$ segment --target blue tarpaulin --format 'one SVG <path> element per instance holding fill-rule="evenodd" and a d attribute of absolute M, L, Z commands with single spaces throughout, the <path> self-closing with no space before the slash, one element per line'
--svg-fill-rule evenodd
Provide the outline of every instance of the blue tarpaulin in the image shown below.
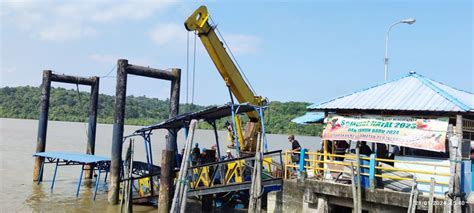
<path fill-rule="evenodd" d="M 306 112 L 306 114 L 304 115 L 293 119 L 292 122 L 300 124 L 305 124 L 318 123 L 322 123 L 324 119 L 324 112 Z"/>

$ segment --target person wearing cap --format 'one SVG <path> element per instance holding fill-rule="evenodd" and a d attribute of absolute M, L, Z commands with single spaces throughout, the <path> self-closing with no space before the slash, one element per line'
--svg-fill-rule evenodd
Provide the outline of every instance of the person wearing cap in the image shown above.
<path fill-rule="evenodd" d="M 226 150 L 226 155 L 224 156 L 224 160 L 227 160 L 234 159 L 234 157 L 229 149 Z"/>

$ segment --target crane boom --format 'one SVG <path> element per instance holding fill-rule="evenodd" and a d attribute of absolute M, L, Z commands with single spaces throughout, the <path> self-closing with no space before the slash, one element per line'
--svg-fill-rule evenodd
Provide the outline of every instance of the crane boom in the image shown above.
<path fill-rule="evenodd" d="M 254 94 L 249 86 L 245 81 L 237 67 L 223 45 L 223 44 L 219 39 L 212 25 L 208 22 L 209 16 L 206 6 L 201 6 L 185 21 L 184 25 L 188 31 L 197 31 L 199 37 L 220 74 L 231 91 L 238 101 L 240 103 L 247 103 L 260 106 L 266 105 L 266 100 L 262 97 Z M 259 118 L 258 113 L 254 111 L 246 113 L 252 122 L 258 122 Z"/>

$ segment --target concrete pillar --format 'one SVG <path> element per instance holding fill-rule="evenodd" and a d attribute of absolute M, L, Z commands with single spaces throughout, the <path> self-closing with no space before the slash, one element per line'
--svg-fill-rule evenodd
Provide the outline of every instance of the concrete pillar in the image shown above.
<path fill-rule="evenodd" d="M 88 134 L 88 140 L 86 153 L 94 155 L 95 153 L 96 128 L 97 124 L 98 99 L 99 97 L 99 77 L 92 77 L 92 78 L 95 82 L 91 87 L 90 105 L 89 109 Z M 85 177 L 87 179 L 91 179 L 93 175 L 93 171 L 91 170 L 87 170 Z"/>
<path fill-rule="evenodd" d="M 461 191 L 462 193 L 461 184 L 461 166 L 462 156 L 461 152 L 463 143 L 462 120 L 462 115 L 457 115 L 456 118 L 456 135 L 458 140 L 457 143 L 458 146 L 456 152 L 456 160 L 454 188 L 454 194 L 456 194 L 453 207 L 453 213 L 460 213 L 462 212 L 461 199 Z"/>
<path fill-rule="evenodd" d="M 122 144 L 124 127 L 125 109 L 126 97 L 127 75 L 126 69 L 128 65 L 128 60 L 120 59 L 117 66 L 116 87 L 115 114 L 114 118 L 113 133 L 112 144 L 111 163 L 109 185 L 108 198 L 109 204 L 117 204 L 118 200 L 120 183 L 120 177 L 122 162 Z"/>
<path fill-rule="evenodd" d="M 316 208 L 316 212 L 321 213 L 326 213 L 330 212 L 328 201 L 326 196 L 320 196 L 322 197 L 318 197 Z M 305 212 L 306 212 L 304 208 L 303 210 Z"/>
<path fill-rule="evenodd" d="M 282 212 L 283 206 L 283 202 L 282 191 L 273 191 L 268 193 L 267 202 L 267 212 Z"/>
<path fill-rule="evenodd" d="M 48 122 L 49 105 L 50 95 L 51 82 L 51 78 L 52 70 L 44 70 L 43 73 L 42 88 L 42 92 L 40 106 L 40 112 L 38 132 L 37 139 L 36 152 L 44 152 L 46 147 L 47 126 Z M 33 175 L 33 181 L 37 181 L 38 179 L 42 180 L 42 176 L 38 177 L 39 171 L 44 160 L 44 158 L 40 157 L 36 157 Z"/>
<path fill-rule="evenodd" d="M 306 188 L 304 191 L 302 212 L 318 212 L 318 203 L 319 199 L 313 191 L 312 189 Z"/>

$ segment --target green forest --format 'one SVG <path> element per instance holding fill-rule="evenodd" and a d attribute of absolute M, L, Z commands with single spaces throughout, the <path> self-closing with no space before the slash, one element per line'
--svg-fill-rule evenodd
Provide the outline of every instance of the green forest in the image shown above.
<path fill-rule="evenodd" d="M 321 125 L 301 125 L 291 122 L 291 119 L 304 114 L 309 103 L 301 102 L 285 102 L 271 101 L 265 115 L 266 132 L 276 134 L 287 134 L 310 135 L 316 136 L 321 134 L 322 129 Z M 8 87 L 0 88 L 0 117 L 7 118 L 32 119 L 38 119 L 39 115 L 39 107 L 41 91 L 40 87 L 24 86 L 18 87 Z M 49 119 L 57 121 L 86 122 L 88 118 L 89 99 L 90 93 L 86 92 L 78 92 L 72 89 L 56 88 L 51 88 Z M 169 100 L 162 100 L 155 98 L 151 98 L 144 96 L 127 96 L 126 107 L 126 116 L 125 123 L 128 125 L 148 125 L 160 122 L 168 118 L 169 106 Z M 100 94 L 99 98 L 98 123 L 113 124 L 114 106 L 115 97 L 110 95 Z M 182 104 L 180 107 L 180 113 L 200 110 L 210 106 L 205 106 Z M 217 125 L 221 130 L 226 120 L 230 120 L 230 118 L 224 118 L 219 120 Z M 209 128 L 211 127 L 202 121 L 198 128 Z"/>

